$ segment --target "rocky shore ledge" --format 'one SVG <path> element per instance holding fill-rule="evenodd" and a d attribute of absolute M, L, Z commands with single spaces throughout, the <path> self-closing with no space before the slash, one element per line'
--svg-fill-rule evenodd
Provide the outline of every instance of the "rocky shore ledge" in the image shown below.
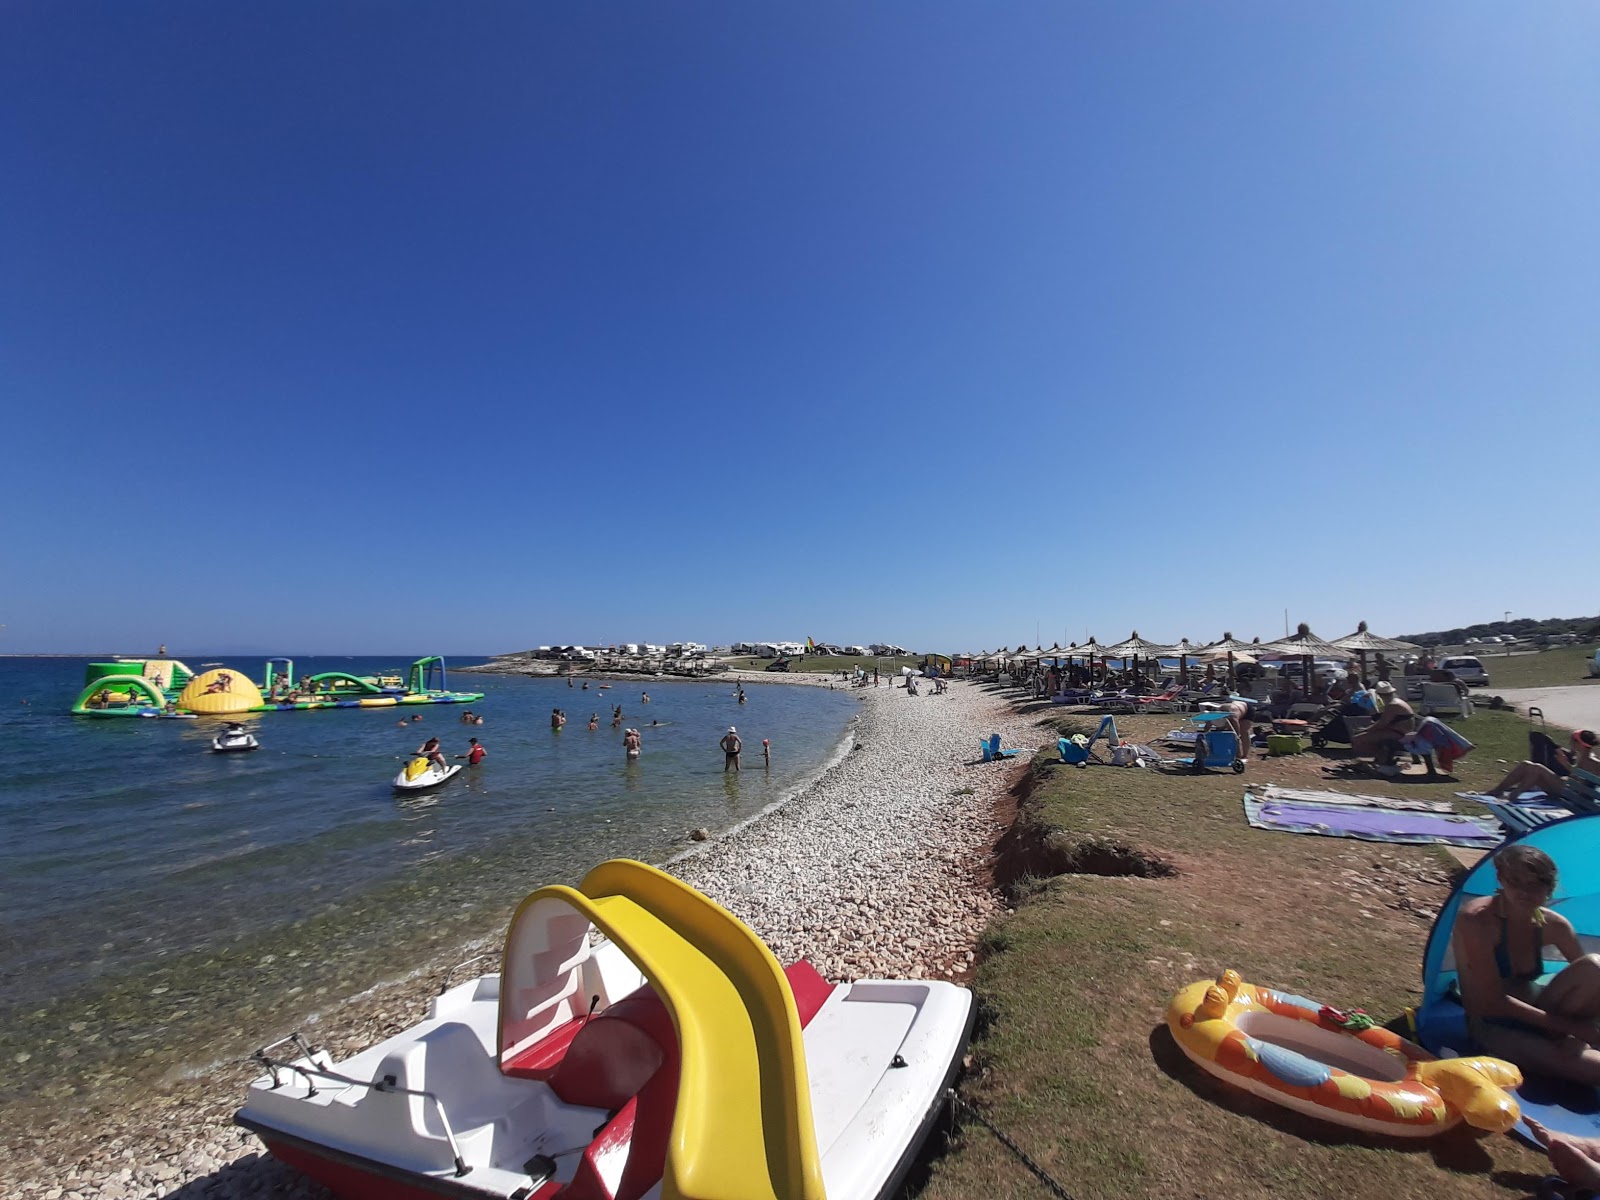
<path fill-rule="evenodd" d="M 676 859 L 668 868 L 722 903 L 752 926 L 783 961 L 804 956 L 831 980 L 870 977 L 964 978 L 972 966 L 976 938 L 1003 902 L 991 887 L 987 858 L 998 834 L 994 805 L 1016 773 L 1000 764 L 974 764 L 980 735 L 999 731 L 1005 745 L 1031 751 L 1044 737 L 1035 723 L 983 688 L 959 682 L 944 696 L 912 695 L 886 685 L 858 690 L 864 706 L 855 728 L 855 747 L 791 802 Z M 46 1200 L 151 1200 L 155 1198 L 320 1197 L 326 1193 L 263 1154 L 256 1139 L 230 1122 L 254 1070 L 242 1064 L 221 1067 L 110 1107 L 90 1102 L 70 1121 L 10 1123 L 0 1164 L 0 1195 Z M 353 997 L 304 1028 L 339 1058 L 421 1020 L 449 964 Z M 798 675 L 780 681 L 829 687 L 828 677 Z M 747 681 L 780 682 L 755 672 Z"/>

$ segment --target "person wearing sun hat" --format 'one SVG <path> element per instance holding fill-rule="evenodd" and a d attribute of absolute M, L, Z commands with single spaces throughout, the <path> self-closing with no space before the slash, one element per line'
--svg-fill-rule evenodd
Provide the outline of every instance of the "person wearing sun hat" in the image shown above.
<path fill-rule="evenodd" d="M 1394 685 L 1385 679 L 1372 688 L 1382 708 L 1371 725 L 1351 739 L 1352 750 L 1360 755 L 1388 756 L 1399 747 L 1405 735 L 1414 731 L 1417 717 L 1409 703 L 1399 696 Z"/>
<path fill-rule="evenodd" d="M 725 754 L 725 773 L 730 770 L 737 773 L 740 769 L 740 754 L 742 750 L 742 742 L 737 733 L 736 727 L 731 725 L 719 743 Z"/>
<path fill-rule="evenodd" d="M 1600 736 L 1591 730 L 1577 730 L 1571 736 L 1571 750 L 1554 749 L 1553 765 L 1549 766 L 1529 760 L 1518 763 L 1486 795 L 1513 800 L 1524 792 L 1541 791 L 1552 799 L 1558 798 L 1564 790 L 1564 778 L 1576 770 L 1591 775 L 1600 775 Z"/>

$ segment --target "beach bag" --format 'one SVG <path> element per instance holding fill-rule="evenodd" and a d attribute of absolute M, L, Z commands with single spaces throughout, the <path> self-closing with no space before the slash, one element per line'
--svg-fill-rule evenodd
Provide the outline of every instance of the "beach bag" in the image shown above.
<path fill-rule="evenodd" d="M 1138 748 L 1130 744 L 1123 744 L 1115 747 L 1112 752 L 1112 765 L 1119 766 L 1130 766 L 1135 764 L 1139 758 Z"/>

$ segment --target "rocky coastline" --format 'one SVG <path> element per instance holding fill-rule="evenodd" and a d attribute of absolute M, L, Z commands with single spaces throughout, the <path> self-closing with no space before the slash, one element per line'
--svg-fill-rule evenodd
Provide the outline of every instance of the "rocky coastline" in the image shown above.
<path fill-rule="evenodd" d="M 1020 768 L 978 762 L 978 737 L 998 731 L 1006 745 L 1030 750 L 1043 739 L 1035 721 L 979 685 L 957 683 L 946 695 L 912 695 L 884 680 L 884 687 L 858 689 L 863 702 L 852 749 L 792 800 L 727 834 L 694 846 L 666 867 L 728 907 L 761 934 L 781 961 L 806 957 L 828 978 L 903 977 L 966 979 L 972 970 L 978 936 L 1004 903 L 993 885 L 988 858 L 1001 832 L 995 809 Z M 0 1194 L 46 1200 L 136 1200 L 326 1195 L 321 1189 L 265 1155 L 253 1136 L 230 1123 L 254 1070 L 240 1062 L 170 1083 L 132 1102 L 82 1111 L 69 1120 L 21 1122 L 7 1131 L 8 1153 L 0 1167 Z M 324 1012 L 305 1030 L 338 1058 L 420 1021 L 454 957 L 431 971 L 371 989 Z M 718 678 L 840 688 L 838 677 L 727 671 Z"/>

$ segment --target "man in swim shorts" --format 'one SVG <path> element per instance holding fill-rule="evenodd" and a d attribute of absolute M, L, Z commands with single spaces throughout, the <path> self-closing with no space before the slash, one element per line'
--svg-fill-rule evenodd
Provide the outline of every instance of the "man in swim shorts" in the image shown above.
<path fill-rule="evenodd" d="M 740 769 L 740 754 L 742 750 L 742 742 L 737 734 L 736 727 L 730 726 L 728 730 L 719 743 L 725 754 L 725 773 L 730 770 L 737 773 Z"/>

